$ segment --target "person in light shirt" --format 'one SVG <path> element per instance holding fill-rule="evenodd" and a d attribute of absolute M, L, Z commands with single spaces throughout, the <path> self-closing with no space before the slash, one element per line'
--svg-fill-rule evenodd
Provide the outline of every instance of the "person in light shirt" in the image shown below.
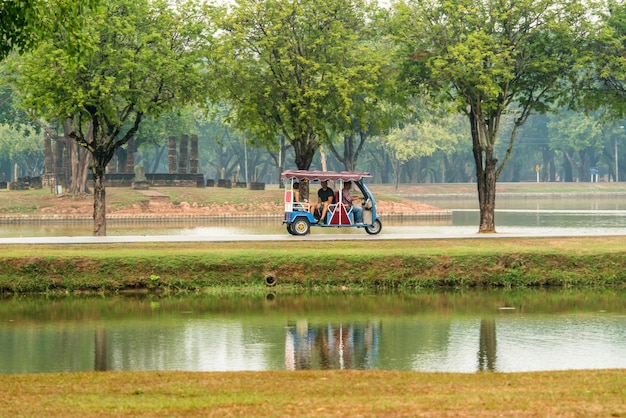
<path fill-rule="evenodd" d="M 342 194 L 341 198 L 342 202 L 348 211 L 351 207 L 353 214 L 355 223 L 363 223 L 363 210 L 361 206 L 354 205 L 354 199 L 351 193 L 351 187 L 352 183 L 349 181 L 345 182 L 342 190 Z"/>

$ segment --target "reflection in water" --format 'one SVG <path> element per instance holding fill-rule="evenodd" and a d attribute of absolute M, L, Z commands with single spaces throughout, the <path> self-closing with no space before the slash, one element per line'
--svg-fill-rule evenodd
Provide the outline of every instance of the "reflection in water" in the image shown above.
<path fill-rule="evenodd" d="M 110 369 L 107 362 L 107 357 L 106 330 L 102 328 L 97 328 L 95 331 L 95 362 L 94 371 L 105 371 Z"/>
<path fill-rule="evenodd" d="M 357 322 L 347 324 L 310 326 L 307 320 L 301 320 L 287 327 L 285 342 L 285 365 L 287 370 L 330 369 L 359 369 L 363 370 L 376 368 L 380 323 L 376 321 L 361 323 Z"/>
<path fill-rule="evenodd" d="M 478 371 L 495 371 L 496 355 L 496 324 L 495 319 L 483 319 L 480 323 L 480 341 L 478 355 Z"/>
<path fill-rule="evenodd" d="M 203 371 L 334 369 L 372 369 L 461 372 L 494 371 L 498 372 L 626 367 L 626 291 L 609 291 L 602 293 L 575 291 L 546 292 L 537 290 L 407 294 L 291 296 L 277 294 L 274 298 L 259 297 L 213 296 L 160 297 L 155 295 L 131 297 L 49 299 L 39 298 L 0 299 L 0 373 L 26 373 L 99 370 L 180 370 Z"/>

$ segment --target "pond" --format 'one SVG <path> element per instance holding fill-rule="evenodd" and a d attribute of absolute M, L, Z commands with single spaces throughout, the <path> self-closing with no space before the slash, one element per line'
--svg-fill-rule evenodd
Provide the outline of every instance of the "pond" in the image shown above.
<path fill-rule="evenodd" d="M 552 197 L 548 196 L 523 198 L 501 198 L 497 200 L 496 211 L 496 225 L 502 226 L 545 227 L 590 227 L 594 228 L 603 227 L 611 228 L 615 227 L 622 228 L 626 227 L 626 198 L 620 195 L 614 197 L 605 195 L 574 198 Z M 453 211 L 453 219 L 452 224 L 456 226 L 471 225 L 476 226 L 479 220 L 478 203 L 476 198 L 461 198 L 457 199 L 428 197 L 419 200 L 428 204 Z"/>
<path fill-rule="evenodd" d="M 133 295 L 105 297 L 68 297 L 62 298 L 20 297 L 0 299 L 0 372 L 7 374 L 104 370 L 167 370 L 212 371 L 324 369 L 376 369 L 475 373 L 481 371 L 513 372 L 573 369 L 626 368 L 626 291 L 557 291 L 534 290 L 518 291 L 493 290 L 442 293 L 387 294 L 282 295 L 276 292 L 258 296 L 212 295 L 165 296 Z"/>

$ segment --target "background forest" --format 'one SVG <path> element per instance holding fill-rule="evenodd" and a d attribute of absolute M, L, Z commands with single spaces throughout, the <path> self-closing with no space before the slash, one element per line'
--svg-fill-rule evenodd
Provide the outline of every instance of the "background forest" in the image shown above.
<path fill-rule="evenodd" d="M 620 122 L 603 127 L 604 119 L 564 110 L 557 114 L 532 116 L 519 135 L 510 159 L 499 180 L 506 182 L 537 181 L 536 166 L 540 167 L 539 182 L 591 182 L 591 168 L 598 168 L 598 181 L 615 181 L 615 162 L 625 161 L 619 167 L 621 182 L 626 178 L 626 132 Z M 450 140 L 424 155 L 409 155 L 419 153 L 418 138 L 404 137 L 408 150 L 394 148 L 386 142 L 398 138 L 377 136 L 364 143 L 355 166 L 356 170 L 370 172 L 373 176 L 372 183 L 460 183 L 476 181 L 469 138 L 464 138 L 453 129 L 464 122 L 460 117 L 450 117 Z M 284 158 L 284 169 L 296 169 L 292 147 L 284 146 L 282 158 L 279 151 L 248 143 L 249 139 L 242 132 L 215 119 L 211 121 L 205 119 L 188 126 L 187 132 L 197 133 L 199 141 L 199 171 L 208 179 L 220 179 L 223 171 L 226 179 L 238 178 L 242 182 L 255 181 L 271 184 L 279 184 L 277 160 Z M 19 176 L 40 176 L 45 170 L 44 136 L 46 131 L 25 121 L 20 125 L 4 124 L 0 126 L 0 181 L 12 181 L 13 168 L 16 163 L 19 168 Z M 155 121 L 146 121 L 144 127 L 140 128 L 136 141 L 137 147 L 134 163 L 143 165 L 148 173 L 168 173 L 167 146 L 168 135 L 149 134 Z M 329 147 L 325 147 L 325 164 L 328 170 L 346 170 L 345 165 Z M 322 153 L 317 153 L 310 168 L 322 170 Z M 116 161 L 126 161 L 127 146 L 117 150 Z M 177 120 L 172 121 L 177 124 L 164 132 L 177 134 L 180 130 Z M 55 126 L 55 140 L 60 140 Z M 333 145 L 342 148 L 343 143 Z"/>
<path fill-rule="evenodd" d="M 95 201 L 104 200 L 104 173 L 131 173 L 138 164 L 148 173 L 171 173 L 167 143 L 186 134 L 198 138 L 198 171 L 208 179 L 226 178 L 244 182 L 278 183 L 283 169 L 357 170 L 370 172 L 378 183 L 478 182 L 482 232 L 492 230 L 496 180 L 558 182 L 618 181 L 626 176 L 626 134 L 624 112 L 626 37 L 626 8 L 620 1 L 470 0 L 439 1 L 277 0 L 227 2 L 143 0 L 87 1 L 57 0 L 51 3 L 33 2 L 32 10 L 20 2 L 4 2 L 0 96 L 0 180 L 15 181 L 14 177 L 49 175 L 63 166 L 66 185 L 72 193 L 88 192 L 88 172 L 94 177 Z M 50 5 L 56 20 L 41 11 Z M 20 24 L 37 37 L 24 37 Z M 39 12 L 43 23 L 32 23 Z"/>

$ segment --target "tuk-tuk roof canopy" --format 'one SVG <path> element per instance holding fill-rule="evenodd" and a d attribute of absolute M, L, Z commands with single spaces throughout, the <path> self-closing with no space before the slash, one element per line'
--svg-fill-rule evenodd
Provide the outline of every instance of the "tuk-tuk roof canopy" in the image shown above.
<path fill-rule="evenodd" d="M 369 173 L 363 172 L 352 172 L 344 171 L 340 172 L 332 171 L 319 171 L 297 170 L 286 170 L 281 174 L 282 178 L 290 179 L 294 178 L 299 179 L 307 179 L 311 181 L 317 180 L 322 181 L 326 180 L 333 181 L 341 180 L 342 181 L 359 181 L 366 177 L 372 177 Z"/>

